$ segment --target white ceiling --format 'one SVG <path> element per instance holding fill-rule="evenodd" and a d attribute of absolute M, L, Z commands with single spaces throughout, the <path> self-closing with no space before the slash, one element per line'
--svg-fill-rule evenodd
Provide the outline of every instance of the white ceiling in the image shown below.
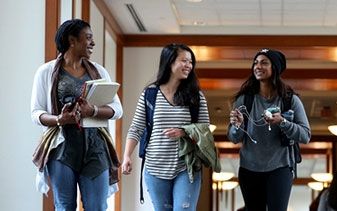
<path fill-rule="evenodd" d="M 124 34 L 276 34 L 280 35 L 285 34 L 310 34 L 315 35 L 330 34 L 337 34 L 337 0 L 204 0 L 194 3 L 187 0 L 104 0 L 111 10 L 113 15 L 121 27 Z M 140 32 L 135 22 L 125 4 L 132 4 L 141 21 L 148 32 Z"/>

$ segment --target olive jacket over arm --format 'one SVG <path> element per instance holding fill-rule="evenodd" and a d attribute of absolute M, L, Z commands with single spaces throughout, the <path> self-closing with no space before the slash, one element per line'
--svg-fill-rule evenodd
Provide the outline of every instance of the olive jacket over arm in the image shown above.
<path fill-rule="evenodd" d="M 203 164 L 207 167 L 211 167 L 215 172 L 221 172 L 221 167 L 220 162 L 217 150 L 214 144 L 213 136 L 209 128 L 209 124 L 201 123 L 196 123 L 188 125 L 182 127 L 187 135 L 187 136 L 180 138 L 179 143 L 179 156 L 184 158 L 189 176 L 190 182 L 193 182 L 193 175 L 194 171 L 199 171 L 201 168 L 201 164 Z"/>

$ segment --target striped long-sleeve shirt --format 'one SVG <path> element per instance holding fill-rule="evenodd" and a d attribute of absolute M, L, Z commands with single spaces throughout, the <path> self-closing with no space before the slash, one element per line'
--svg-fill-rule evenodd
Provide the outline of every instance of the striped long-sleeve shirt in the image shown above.
<path fill-rule="evenodd" d="M 159 89 L 157 96 L 153 119 L 153 130 L 146 150 L 145 165 L 147 170 L 150 174 L 162 179 L 171 179 L 175 178 L 177 174 L 186 169 L 186 166 L 183 160 L 179 158 L 178 139 L 170 139 L 163 134 L 163 130 L 170 128 L 179 128 L 183 125 L 191 124 L 191 115 L 188 106 L 175 106 L 169 103 L 160 90 Z M 142 134 L 146 126 L 146 120 L 144 100 L 144 90 L 139 99 L 134 117 L 128 132 L 127 137 L 129 139 L 133 139 L 139 141 Z M 206 99 L 200 91 L 200 105 L 198 119 L 198 123 L 209 123 L 209 117 Z"/>

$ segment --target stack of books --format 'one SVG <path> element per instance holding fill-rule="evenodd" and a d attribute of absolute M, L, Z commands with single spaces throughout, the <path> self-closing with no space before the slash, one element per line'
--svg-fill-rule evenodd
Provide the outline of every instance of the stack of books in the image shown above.
<path fill-rule="evenodd" d="M 95 80 L 92 80 L 86 81 L 84 85 L 83 96 L 91 105 L 96 105 L 97 107 L 101 106 L 106 105 L 112 102 L 114 97 L 116 94 L 120 86 L 120 84 L 116 82 L 109 82 L 104 79 L 99 79 Z M 81 126 L 84 127 L 108 127 L 108 120 L 106 119 L 100 119 L 96 117 L 87 117 L 82 119 L 81 120 Z"/>

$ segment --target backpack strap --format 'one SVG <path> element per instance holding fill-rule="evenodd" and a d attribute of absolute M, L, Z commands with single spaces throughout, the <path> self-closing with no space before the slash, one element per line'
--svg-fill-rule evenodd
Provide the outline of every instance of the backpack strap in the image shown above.
<path fill-rule="evenodd" d="M 288 91 L 285 100 L 283 97 L 282 99 L 282 103 L 281 110 L 284 111 L 282 112 L 287 111 L 291 109 L 291 105 L 293 93 L 289 92 Z"/>
<path fill-rule="evenodd" d="M 297 178 L 297 163 L 299 163 L 303 160 L 302 159 L 300 151 L 300 147 L 298 142 L 295 142 L 286 137 L 287 136 L 283 133 L 282 132 L 283 139 L 286 139 L 288 143 L 289 157 L 291 164 L 290 168 L 292 169 L 294 178 Z M 291 104 L 293 96 L 293 94 L 292 92 L 288 92 L 286 96 L 286 98 L 282 98 L 282 112 L 285 112 L 291 109 Z M 293 154 L 294 156 L 294 157 L 292 156 Z"/>
<path fill-rule="evenodd" d="M 153 124 L 153 118 L 155 106 L 156 99 L 159 88 L 156 86 L 149 86 L 145 91 L 144 96 L 144 100 L 146 123 L 146 127 L 140 141 L 139 152 L 139 157 L 141 158 L 145 158 L 145 153 L 147 145 L 151 136 Z"/>
<path fill-rule="evenodd" d="M 145 90 L 144 97 L 144 102 L 146 117 L 146 127 L 140 141 L 139 152 L 139 157 L 142 158 L 141 166 L 140 179 L 140 203 L 142 204 L 144 203 L 143 188 L 143 171 L 145 162 L 145 158 L 146 148 L 148 144 L 149 140 L 151 136 L 153 124 L 153 118 L 157 94 L 159 89 L 158 86 L 150 86 Z"/>

